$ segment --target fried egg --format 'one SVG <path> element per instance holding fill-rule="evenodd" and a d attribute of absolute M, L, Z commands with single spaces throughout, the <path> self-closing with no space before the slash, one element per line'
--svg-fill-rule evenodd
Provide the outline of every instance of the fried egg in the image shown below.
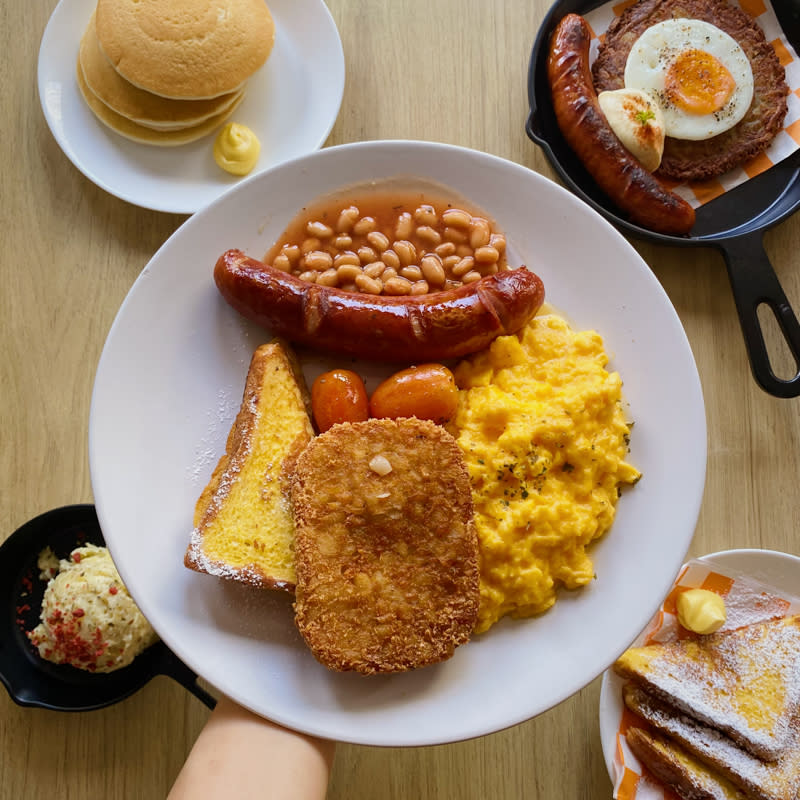
<path fill-rule="evenodd" d="M 633 45 L 627 60 L 624 76 L 625 87 L 643 90 L 651 94 L 662 108 L 666 136 L 679 139 L 696 140 L 708 139 L 730 129 L 744 117 L 753 99 L 753 74 L 748 58 L 737 42 L 729 35 L 712 24 L 700 20 L 682 18 L 663 21 L 648 28 Z"/>

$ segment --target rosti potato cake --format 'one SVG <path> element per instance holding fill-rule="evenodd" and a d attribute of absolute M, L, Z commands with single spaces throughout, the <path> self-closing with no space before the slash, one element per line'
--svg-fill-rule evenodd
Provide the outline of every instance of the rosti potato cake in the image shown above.
<path fill-rule="evenodd" d="M 368 674 L 405 671 L 451 658 L 456 646 L 468 642 L 476 621 L 479 595 L 478 552 L 468 475 L 458 445 L 444 429 L 426 420 L 410 419 L 372 419 L 365 422 L 337 424 L 311 442 L 299 457 L 291 488 L 296 527 L 296 624 L 316 659 L 331 669 Z"/>

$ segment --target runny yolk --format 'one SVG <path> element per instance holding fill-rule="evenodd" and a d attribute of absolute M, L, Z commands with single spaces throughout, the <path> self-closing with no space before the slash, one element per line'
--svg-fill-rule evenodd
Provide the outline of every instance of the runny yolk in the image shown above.
<path fill-rule="evenodd" d="M 665 75 L 665 89 L 668 99 L 677 106 L 688 113 L 700 115 L 712 113 L 721 109 L 729 99 L 736 86 L 735 80 L 725 66 L 711 54 L 697 49 L 684 51 L 672 61 Z"/>

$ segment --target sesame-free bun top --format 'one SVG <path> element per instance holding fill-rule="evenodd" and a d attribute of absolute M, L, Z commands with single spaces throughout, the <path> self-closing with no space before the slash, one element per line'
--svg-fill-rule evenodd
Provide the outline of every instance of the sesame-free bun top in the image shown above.
<path fill-rule="evenodd" d="M 263 0 L 98 0 L 96 11 L 96 33 L 101 49 L 121 76 L 142 89 L 166 97 L 182 99 L 202 99 L 215 97 L 238 89 L 268 58 L 274 43 L 274 25 L 269 9 Z"/>

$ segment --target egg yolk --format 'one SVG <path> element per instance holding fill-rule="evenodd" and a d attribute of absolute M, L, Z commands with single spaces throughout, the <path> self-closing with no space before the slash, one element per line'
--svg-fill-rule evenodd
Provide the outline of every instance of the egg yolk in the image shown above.
<path fill-rule="evenodd" d="M 672 61 L 665 76 L 665 89 L 668 99 L 677 106 L 688 113 L 701 115 L 712 113 L 721 109 L 726 103 L 735 89 L 735 81 L 728 69 L 715 57 L 701 50 L 694 49 L 685 51 Z"/>

